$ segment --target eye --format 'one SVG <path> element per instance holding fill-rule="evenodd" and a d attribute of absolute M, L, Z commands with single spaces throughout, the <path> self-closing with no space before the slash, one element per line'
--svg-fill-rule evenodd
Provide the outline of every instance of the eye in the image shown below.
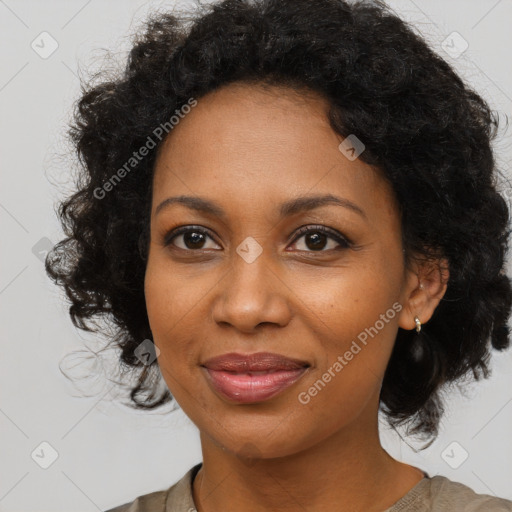
<path fill-rule="evenodd" d="M 348 249 L 352 245 L 351 241 L 339 233 L 324 226 L 319 225 L 317 226 L 305 226 L 299 229 L 298 234 L 293 243 L 296 244 L 299 239 L 304 238 L 303 246 L 307 249 L 298 249 L 301 250 L 305 250 L 308 252 L 327 252 L 331 250 Z M 340 247 L 337 249 L 336 246 L 323 250 L 328 244 L 329 239 L 337 243 Z"/>
<path fill-rule="evenodd" d="M 202 246 L 207 238 L 213 239 L 205 229 L 195 226 L 184 226 L 175 230 L 174 230 L 165 237 L 164 244 L 166 246 L 173 244 L 180 249 L 187 250 L 196 250 L 209 249 L 206 247 Z M 184 246 L 179 246 L 172 241 L 180 237 Z"/>
<path fill-rule="evenodd" d="M 346 249 L 352 247 L 352 242 L 336 231 L 321 225 L 316 226 L 305 226 L 299 229 L 298 234 L 292 244 L 296 244 L 299 239 L 304 238 L 304 245 L 305 249 L 298 249 L 307 252 L 326 252 L 329 250 L 337 250 L 336 245 L 325 250 L 326 244 L 329 240 L 336 242 L 341 249 Z M 164 239 L 164 246 L 172 245 L 180 249 L 187 251 L 212 249 L 204 246 L 207 239 L 214 240 L 208 231 L 198 226 L 183 226 L 170 232 Z M 181 239 L 181 246 L 174 242 Z"/>

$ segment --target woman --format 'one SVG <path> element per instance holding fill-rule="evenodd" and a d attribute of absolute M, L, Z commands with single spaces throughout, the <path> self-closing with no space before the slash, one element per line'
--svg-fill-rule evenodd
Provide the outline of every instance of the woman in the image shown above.
<path fill-rule="evenodd" d="M 495 160 L 490 145 L 497 123 L 486 103 L 402 21 L 379 2 L 348 4 L 341 0 L 230 0 L 204 7 L 191 25 L 171 14 L 160 14 L 149 20 L 145 34 L 134 43 L 124 75 L 87 88 L 79 102 L 71 135 L 84 169 L 78 192 L 61 204 L 60 213 L 67 236 L 48 257 L 47 271 L 70 297 L 74 325 L 91 330 L 90 318 L 107 314 L 120 329 L 112 341 L 121 348 L 121 361 L 138 375 L 130 397 L 139 408 L 155 408 L 174 399 L 200 430 L 203 460 L 169 488 L 142 496 L 110 512 L 319 510 L 390 511 L 512 510 L 512 501 L 474 493 L 469 487 L 396 460 L 380 446 L 377 417 L 380 408 L 393 426 L 408 424 L 410 433 L 434 439 L 443 409 L 439 393 L 445 385 L 471 373 L 478 379 L 488 374 L 489 343 L 498 351 L 507 348 L 512 289 L 504 268 L 508 236 L 508 207 L 495 187 Z M 158 393 L 162 376 L 167 388 Z"/>

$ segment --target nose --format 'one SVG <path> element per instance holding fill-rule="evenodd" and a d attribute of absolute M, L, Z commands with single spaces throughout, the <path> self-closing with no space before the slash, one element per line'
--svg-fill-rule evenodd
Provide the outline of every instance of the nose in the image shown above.
<path fill-rule="evenodd" d="M 224 326 L 228 325 L 243 333 L 253 333 L 258 331 L 258 326 L 266 324 L 283 327 L 289 323 L 291 318 L 291 310 L 290 301 L 293 294 L 289 284 L 285 281 L 276 265 L 272 265 L 268 259 L 262 254 L 252 262 L 248 262 L 235 253 L 233 259 L 231 270 L 218 284 L 216 288 L 216 295 L 213 302 L 213 318 L 217 324 Z"/>

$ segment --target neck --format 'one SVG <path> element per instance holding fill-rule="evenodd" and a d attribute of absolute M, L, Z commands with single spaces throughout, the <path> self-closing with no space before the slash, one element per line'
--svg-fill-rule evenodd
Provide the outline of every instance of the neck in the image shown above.
<path fill-rule="evenodd" d="M 304 509 L 312 512 L 332 509 L 336 503 L 342 503 L 347 510 L 381 511 L 391 506 L 421 480 L 424 474 L 418 469 L 396 461 L 381 446 L 378 433 L 377 418 L 365 429 L 359 424 L 347 427 L 308 448 L 277 458 L 251 458 L 243 457 L 221 446 L 201 432 L 203 463 L 193 483 L 194 501 L 199 512 L 209 512 L 219 510 L 243 510 L 249 512 L 261 512 L 270 510 L 281 512 Z"/>

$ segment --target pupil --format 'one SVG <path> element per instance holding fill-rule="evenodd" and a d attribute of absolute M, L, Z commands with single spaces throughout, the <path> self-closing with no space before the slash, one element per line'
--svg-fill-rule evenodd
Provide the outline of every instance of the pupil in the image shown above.
<path fill-rule="evenodd" d="M 198 248 L 194 245 L 199 244 L 200 245 L 203 240 L 203 236 L 201 233 L 193 232 L 188 232 L 190 233 L 186 233 L 184 237 L 185 243 L 189 248 Z M 191 242 L 192 246 L 193 247 L 189 247 L 189 242 Z"/>
<path fill-rule="evenodd" d="M 322 233 L 314 233 L 306 236 L 306 244 L 308 248 L 313 249 L 323 248 L 325 245 L 325 241 L 326 235 Z M 312 241 L 312 244 L 311 244 L 307 242 Z"/>

